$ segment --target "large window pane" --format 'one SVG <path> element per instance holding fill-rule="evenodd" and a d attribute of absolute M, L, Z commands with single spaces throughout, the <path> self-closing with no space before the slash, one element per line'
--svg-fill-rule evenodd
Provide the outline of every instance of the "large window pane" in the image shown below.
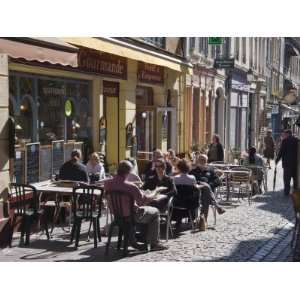
<path fill-rule="evenodd" d="M 236 147 L 236 132 L 237 126 L 236 122 L 237 114 L 237 108 L 231 108 L 230 113 L 230 118 L 231 122 L 230 123 L 230 148 L 232 148 L 232 149 Z"/>

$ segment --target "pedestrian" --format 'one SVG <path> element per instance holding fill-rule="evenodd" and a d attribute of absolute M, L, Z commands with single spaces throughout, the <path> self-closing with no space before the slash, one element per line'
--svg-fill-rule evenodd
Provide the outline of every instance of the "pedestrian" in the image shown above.
<path fill-rule="evenodd" d="M 270 169 L 271 169 L 270 160 L 272 160 L 274 159 L 275 145 L 274 140 L 272 136 L 272 131 L 268 129 L 267 134 L 264 139 L 264 148 L 263 152 L 264 156 L 267 160 L 267 164 L 269 168 Z"/>
<path fill-rule="evenodd" d="M 282 159 L 283 174 L 284 186 L 284 196 L 288 196 L 290 192 L 290 184 L 292 178 L 293 182 L 294 191 L 297 187 L 297 158 L 298 138 L 294 137 L 291 130 L 288 129 L 284 131 L 283 138 L 279 152 L 276 159 L 276 165 Z"/>
<path fill-rule="evenodd" d="M 219 135 L 215 134 L 214 133 L 212 142 L 209 146 L 209 149 L 207 154 L 208 158 L 208 163 L 210 163 L 216 161 L 224 161 L 224 150 L 222 144 L 220 143 L 220 139 Z"/>

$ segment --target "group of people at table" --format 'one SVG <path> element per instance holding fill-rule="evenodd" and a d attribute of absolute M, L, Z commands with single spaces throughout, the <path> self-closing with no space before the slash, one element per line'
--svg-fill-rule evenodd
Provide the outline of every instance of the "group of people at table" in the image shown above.
<path fill-rule="evenodd" d="M 171 148 L 165 156 L 160 149 L 155 149 L 153 153 L 152 161 L 148 162 L 143 173 L 143 182 L 135 171 L 136 167 L 131 159 L 120 161 L 117 170 L 117 174 L 113 177 L 106 177 L 104 167 L 101 163 L 97 153 L 92 153 L 86 166 L 81 163 L 81 152 L 78 150 L 74 150 L 71 155 L 71 159 L 62 165 L 59 175 L 59 180 L 68 180 L 86 182 L 102 182 L 105 192 L 117 191 L 130 193 L 135 201 L 135 219 L 137 224 L 145 224 L 147 229 L 145 233 L 145 237 L 153 250 L 167 248 L 159 242 L 160 232 L 160 213 L 165 211 L 170 198 L 174 196 L 173 205 L 175 206 L 192 208 L 194 211 L 200 206 L 200 216 L 204 217 L 205 223 L 205 228 L 207 228 L 207 219 L 210 205 L 214 206 L 219 214 L 225 213 L 225 210 L 217 203 L 214 192 L 216 187 L 221 183 L 219 171 L 209 165 L 207 155 L 199 153 L 192 167 L 191 161 L 184 159 L 179 159 Z M 194 203 L 184 203 L 184 198 L 177 196 L 177 187 L 182 185 L 187 186 L 193 186 L 197 192 L 191 200 L 191 197 L 185 197 L 189 201 Z M 172 218 L 176 223 L 175 228 L 175 232 L 179 233 L 181 226 L 182 220 L 185 216 L 182 213 L 174 211 Z M 154 190 L 163 187 L 161 194 L 167 195 L 159 200 L 154 199 L 155 193 L 145 192 Z M 134 233 L 131 237 L 131 245 L 137 245 Z M 214 152 L 217 156 L 221 153 L 219 145 Z M 193 219 L 197 216 L 193 214 Z M 215 161 L 219 158 L 215 157 Z"/>

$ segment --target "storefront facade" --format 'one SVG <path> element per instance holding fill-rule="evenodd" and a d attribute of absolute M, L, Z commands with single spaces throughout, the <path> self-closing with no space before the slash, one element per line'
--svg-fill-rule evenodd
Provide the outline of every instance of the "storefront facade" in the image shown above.
<path fill-rule="evenodd" d="M 188 134 L 186 136 L 186 143 L 190 147 L 185 151 L 191 151 L 191 149 L 195 150 L 203 147 L 207 145 L 211 142 L 212 134 L 214 133 L 215 125 L 214 113 L 215 111 L 215 79 L 216 71 L 194 66 L 194 76 L 186 75 L 186 91 L 185 95 L 186 99 L 185 104 L 185 118 L 188 130 Z"/>
<path fill-rule="evenodd" d="M 247 84 L 247 78 L 246 73 L 235 69 L 232 76 L 232 88 L 230 100 L 230 118 L 228 119 L 229 137 L 229 148 L 232 150 L 241 151 L 245 151 L 248 147 L 248 143 L 249 127 L 250 123 L 249 118 L 249 88 Z"/>

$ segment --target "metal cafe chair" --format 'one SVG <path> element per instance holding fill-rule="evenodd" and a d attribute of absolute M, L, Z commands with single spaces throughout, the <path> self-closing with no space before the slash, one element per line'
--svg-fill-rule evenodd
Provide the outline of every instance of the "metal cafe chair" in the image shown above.
<path fill-rule="evenodd" d="M 105 252 L 106 257 L 109 253 L 109 249 L 114 228 L 118 226 L 118 238 L 117 249 L 120 250 L 123 242 L 123 256 L 127 256 L 129 243 L 130 234 L 133 234 L 134 226 L 135 222 L 134 217 L 134 200 L 131 194 L 121 191 L 111 191 L 106 193 L 106 198 L 108 202 L 108 206 L 111 214 L 113 216 L 113 220 L 110 226 Z M 129 203 L 129 214 L 128 216 L 125 210 L 124 205 L 126 201 Z"/>
<path fill-rule="evenodd" d="M 176 185 L 177 194 L 174 198 L 173 207 L 173 213 L 178 214 L 184 218 L 189 218 L 191 226 L 193 233 L 195 229 L 193 218 L 193 213 L 196 213 L 196 210 L 199 206 L 199 191 L 195 186 L 189 185 Z"/>
<path fill-rule="evenodd" d="M 166 226 L 166 242 L 168 242 L 169 237 L 169 233 L 170 231 L 172 237 L 173 235 L 173 231 L 171 222 L 173 209 L 173 202 L 174 198 L 172 197 L 170 197 L 170 198 L 167 205 L 166 209 L 164 212 L 160 213 L 160 218 L 165 220 Z"/>
<path fill-rule="evenodd" d="M 13 209 L 13 215 L 11 225 L 11 233 L 9 242 L 9 246 L 11 247 L 13 236 L 14 229 L 16 225 L 18 217 L 21 217 L 21 242 L 22 244 L 25 234 L 26 238 L 25 241 L 25 245 L 29 245 L 30 241 L 30 235 L 33 223 L 35 221 L 40 219 L 43 225 L 46 232 L 47 239 L 49 240 L 50 236 L 48 231 L 48 227 L 47 220 L 44 213 L 44 209 L 40 208 L 39 202 L 37 194 L 36 188 L 31 185 L 12 183 L 10 184 L 9 203 L 9 209 Z"/>
<path fill-rule="evenodd" d="M 97 248 L 97 238 L 101 243 L 100 223 L 101 211 L 102 197 L 104 192 L 102 188 L 97 186 L 81 183 L 74 187 L 73 188 L 72 211 L 74 221 L 71 232 L 71 244 L 73 241 L 76 235 L 75 248 L 78 249 L 82 221 L 85 220 L 92 222 L 93 226 L 94 244 L 94 248 Z"/>
<path fill-rule="evenodd" d="M 252 199 L 251 173 L 251 169 L 241 167 L 237 167 L 232 169 L 233 172 L 232 172 L 230 180 L 231 198 L 234 193 L 236 187 L 238 190 L 238 201 L 240 200 L 240 196 L 246 195 L 248 198 L 248 202 L 250 206 Z"/>

